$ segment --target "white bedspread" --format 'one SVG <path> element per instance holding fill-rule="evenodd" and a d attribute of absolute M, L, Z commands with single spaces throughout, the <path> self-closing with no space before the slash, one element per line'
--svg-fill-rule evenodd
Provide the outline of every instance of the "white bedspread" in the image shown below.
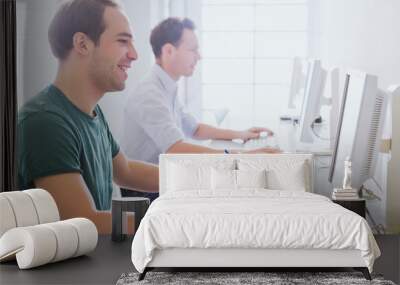
<path fill-rule="evenodd" d="M 325 197 L 305 192 L 249 189 L 239 191 L 229 192 L 209 193 L 193 191 L 187 191 L 176 193 L 167 193 L 153 202 L 142 221 L 134 238 L 132 246 L 132 261 L 136 269 L 141 273 L 151 260 L 155 249 L 176 248 L 254 248 L 349 249 L 359 249 L 367 267 L 372 271 L 374 260 L 380 255 L 380 251 L 366 221 L 358 215 L 337 205 Z"/>

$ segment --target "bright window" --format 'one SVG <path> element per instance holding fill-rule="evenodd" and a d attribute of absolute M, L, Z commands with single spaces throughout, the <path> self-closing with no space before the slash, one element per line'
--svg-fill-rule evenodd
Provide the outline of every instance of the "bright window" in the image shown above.
<path fill-rule="evenodd" d="M 277 126 L 279 116 L 287 107 L 293 57 L 297 56 L 304 57 L 308 55 L 308 22 L 309 13 L 307 0 L 300 1 L 246 0 L 203 0 L 201 10 L 201 26 L 198 31 L 201 38 L 202 64 L 201 62 L 202 107 L 207 110 L 212 109 L 226 108 L 230 110 L 229 117 L 229 127 L 240 128 L 246 128 L 252 125 L 267 125 L 273 128 Z"/>

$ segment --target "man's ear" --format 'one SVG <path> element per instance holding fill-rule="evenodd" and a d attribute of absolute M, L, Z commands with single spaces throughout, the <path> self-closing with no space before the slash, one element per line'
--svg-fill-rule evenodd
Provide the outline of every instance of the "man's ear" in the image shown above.
<path fill-rule="evenodd" d="M 78 53 L 82 55 L 86 55 L 89 54 L 92 49 L 93 49 L 94 45 L 93 41 L 85 34 L 81 32 L 78 32 L 74 34 L 73 39 L 73 49 Z"/>
<path fill-rule="evenodd" d="M 165 56 L 171 57 L 175 52 L 176 51 L 176 47 L 173 45 L 169 43 L 167 43 L 163 45 L 161 49 L 161 54 Z"/>

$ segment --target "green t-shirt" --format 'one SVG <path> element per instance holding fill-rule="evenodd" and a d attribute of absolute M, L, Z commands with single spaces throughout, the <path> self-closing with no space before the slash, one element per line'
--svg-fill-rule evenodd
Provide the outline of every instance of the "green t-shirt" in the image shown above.
<path fill-rule="evenodd" d="M 58 174 L 76 172 L 81 174 L 92 196 L 98 210 L 109 210 L 111 206 L 112 186 L 112 159 L 119 153 L 119 146 L 112 136 L 105 118 L 98 104 L 94 110 L 96 115 L 92 117 L 78 109 L 56 86 L 50 85 L 21 108 L 18 115 L 17 141 L 19 189 L 25 189 L 34 187 L 34 180 L 38 178 Z"/>

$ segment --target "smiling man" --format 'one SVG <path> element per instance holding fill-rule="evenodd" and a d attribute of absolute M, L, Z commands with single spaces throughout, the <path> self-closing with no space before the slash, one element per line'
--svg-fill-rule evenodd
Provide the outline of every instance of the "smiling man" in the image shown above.
<path fill-rule="evenodd" d="M 114 140 L 98 102 L 107 92 L 124 90 L 127 77 L 127 70 L 138 56 L 133 45 L 132 32 L 128 19 L 116 0 L 72 0 L 64 3 L 53 18 L 48 31 L 49 40 L 52 51 L 59 63 L 58 70 L 55 81 L 24 105 L 18 116 L 18 175 L 20 189 L 39 187 L 48 190 L 55 199 L 62 219 L 77 217 L 86 217 L 94 221 L 100 233 L 109 233 L 111 229 L 111 214 L 105 211 L 110 209 L 113 186 L 113 181 L 126 188 L 133 188 L 151 192 L 158 192 L 158 167 L 149 164 L 128 160 L 120 150 L 118 143 Z"/>
<path fill-rule="evenodd" d="M 246 140 L 259 137 L 261 132 L 273 133 L 265 128 L 253 128 L 243 131 L 216 128 L 212 126 L 198 122 L 192 115 L 185 111 L 177 96 L 177 81 L 183 76 L 187 77 L 192 75 L 196 65 L 200 58 L 197 38 L 194 32 L 195 27 L 192 21 L 188 19 L 168 18 L 157 25 L 151 32 L 150 42 L 156 59 L 156 63 L 150 73 L 139 85 L 128 100 L 124 114 L 124 133 L 121 145 L 128 157 L 158 164 L 159 153 L 211 153 L 236 152 L 232 150 L 219 150 L 188 143 L 183 140 L 187 137 L 197 139 L 219 139 L 224 140 L 239 139 Z M 154 199 L 158 194 L 145 194 L 122 190 L 123 196 L 142 195 Z M 254 153 L 276 153 L 278 149 L 268 148 L 248 151 Z"/>

